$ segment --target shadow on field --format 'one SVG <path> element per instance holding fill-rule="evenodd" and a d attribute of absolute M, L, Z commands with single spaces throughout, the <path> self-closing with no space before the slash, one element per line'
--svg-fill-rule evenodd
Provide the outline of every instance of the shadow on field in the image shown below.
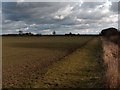
<path fill-rule="evenodd" d="M 69 48 L 68 49 L 72 47 L 74 48 L 75 47 L 79 47 L 80 44 L 78 43 L 72 44 L 74 43 L 52 43 L 54 42 L 50 43 L 39 43 L 35 42 L 32 42 L 28 43 L 11 43 L 10 45 L 11 47 L 22 48 Z M 69 46 L 70 47 L 68 47 L 68 46 Z"/>
<path fill-rule="evenodd" d="M 89 39 L 85 42 L 84 43 L 82 42 L 54 42 L 56 43 L 52 42 L 41 42 L 43 43 L 39 42 L 25 42 L 21 43 L 23 42 L 17 43 L 9 43 L 8 45 L 15 48 L 32 48 L 30 49 L 34 48 L 33 49 L 37 48 L 41 48 L 54 49 L 66 49 L 75 50 L 76 49 L 84 46 L 94 38 L 91 38 Z"/>

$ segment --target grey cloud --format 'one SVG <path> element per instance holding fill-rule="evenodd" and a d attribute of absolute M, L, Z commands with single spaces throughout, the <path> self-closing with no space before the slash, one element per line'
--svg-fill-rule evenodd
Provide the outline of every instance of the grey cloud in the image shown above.
<path fill-rule="evenodd" d="M 78 2 L 74 3 L 68 3 L 46 2 L 34 2 L 12 3 L 5 2 L 2 4 L 3 24 L 3 32 L 11 32 L 9 31 L 16 33 L 16 29 L 20 29 L 25 31 L 37 33 L 49 33 L 53 30 L 54 30 L 59 33 L 66 33 L 72 31 L 76 33 L 77 31 L 81 32 L 84 28 L 86 30 L 91 29 L 91 31 L 92 31 L 96 30 L 94 28 L 100 29 L 101 28 L 102 30 L 103 27 L 111 25 L 112 22 L 107 19 L 111 19 L 112 18 L 107 18 L 111 15 L 117 14 L 116 13 L 112 11 L 116 11 L 115 6 L 112 2 L 112 5 L 106 14 L 106 12 L 102 13 L 104 9 L 98 8 L 100 9 L 95 10 L 96 8 L 105 3 L 97 2 L 85 2 L 80 6 Z M 106 23 L 103 19 L 108 20 Z M 35 24 L 36 26 L 32 25 Z M 101 26 L 98 25 L 101 24 Z M 105 9 L 107 9 L 106 7 Z M 114 19 L 113 17 L 112 19 Z M 55 18 L 56 17 L 58 18 Z"/>
<path fill-rule="evenodd" d="M 17 21 L 19 22 L 15 21 L 10 22 L 12 21 L 5 23 L 2 25 L 2 28 L 5 32 L 5 30 L 9 30 L 10 29 L 14 31 L 14 30 L 18 29 L 22 29 L 27 27 L 27 24 L 26 23 L 22 21 Z"/>
<path fill-rule="evenodd" d="M 105 2 L 84 2 L 81 6 L 81 8 L 88 9 L 93 9 L 93 10 L 98 6 L 103 4 Z"/>
<path fill-rule="evenodd" d="M 112 2 L 111 8 L 110 8 L 113 12 L 117 12 L 117 14 L 120 7 L 120 3 L 117 2 Z M 118 6 L 119 5 L 119 6 Z M 118 8 L 119 7 L 119 8 Z"/>
<path fill-rule="evenodd" d="M 52 13 L 56 12 L 59 8 L 64 7 L 66 7 L 64 6 L 69 4 L 67 3 L 59 3 L 53 2 L 55 3 L 43 2 L 24 2 L 18 3 L 20 4 L 13 2 L 15 3 L 10 2 L 12 3 L 8 2 L 5 2 L 1 5 L 3 6 L 3 10 L 2 10 L 4 14 L 6 17 L 6 19 L 15 20 L 17 21 L 26 19 L 35 18 L 43 17 L 48 16 Z"/>

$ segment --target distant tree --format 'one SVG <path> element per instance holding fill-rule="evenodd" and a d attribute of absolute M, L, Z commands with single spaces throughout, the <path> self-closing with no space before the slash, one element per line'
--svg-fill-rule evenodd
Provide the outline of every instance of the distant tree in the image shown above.
<path fill-rule="evenodd" d="M 115 28 L 108 28 L 106 29 L 105 29 L 101 31 L 101 35 L 102 35 L 109 38 L 109 37 L 118 35 L 119 33 L 119 31 Z"/>
<path fill-rule="evenodd" d="M 119 32 L 116 28 L 110 27 L 112 28 L 108 28 L 101 31 L 101 35 L 107 39 L 115 43 L 120 43 L 118 42 L 120 37 L 119 35 Z"/>
<path fill-rule="evenodd" d="M 28 32 L 28 35 L 34 35 L 30 32 Z"/>
<path fill-rule="evenodd" d="M 72 35 L 71 31 L 69 34 Z"/>
<path fill-rule="evenodd" d="M 41 36 L 43 34 L 40 33 L 38 34 L 35 35 L 37 36 Z"/>
<path fill-rule="evenodd" d="M 81 34 L 78 33 L 77 35 L 79 36 Z"/>
<path fill-rule="evenodd" d="M 54 30 L 52 34 L 55 35 L 56 35 L 56 32 Z"/>
<path fill-rule="evenodd" d="M 23 35 L 23 31 L 19 30 L 19 35 Z"/>

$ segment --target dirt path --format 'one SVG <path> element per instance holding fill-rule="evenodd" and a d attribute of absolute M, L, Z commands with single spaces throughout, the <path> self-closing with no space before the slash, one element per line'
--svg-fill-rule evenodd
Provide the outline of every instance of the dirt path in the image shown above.
<path fill-rule="evenodd" d="M 78 49 L 74 52 L 68 56 L 64 58 L 64 59 L 57 62 L 48 69 L 47 73 L 41 77 L 38 78 L 38 80 L 33 87 L 38 88 L 65 88 L 63 87 L 71 88 L 69 87 L 75 88 L 73 87 L 78 88 L 76 87 L 84 88 L 82 87 L 89 88 L 102 87 L 101 79 L 102 71 L 100 64 L 98 63 L 100 59 L 101 49 L 101 43 L 99 39 L 100 38 L 96 38 L 90 41 L 85 45 L 81 48 Z"/>

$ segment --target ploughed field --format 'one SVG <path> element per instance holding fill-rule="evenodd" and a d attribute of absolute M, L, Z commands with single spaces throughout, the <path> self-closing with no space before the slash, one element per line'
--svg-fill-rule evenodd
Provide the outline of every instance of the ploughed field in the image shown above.
<path fill-rule="evenodd" d="M 93 87 L 103 87 L 101 79 L 102 73 L 101 65 L 99 63 L 101 60 L 101 42 L 99 38 L 100 37 L 90 36 L 47 36 L 37 37 L 33 36 L 33 37 L 8 36 L 6 37 L 2 37 L 3 43 L 2 42 L 3 52 L 2 64 L 3 66 L 3 88 L 57 88 L 55 87 L 60 88 L 68 87 L 66 88 L 73 87 L 84 87 L 88 88 Z"/>

